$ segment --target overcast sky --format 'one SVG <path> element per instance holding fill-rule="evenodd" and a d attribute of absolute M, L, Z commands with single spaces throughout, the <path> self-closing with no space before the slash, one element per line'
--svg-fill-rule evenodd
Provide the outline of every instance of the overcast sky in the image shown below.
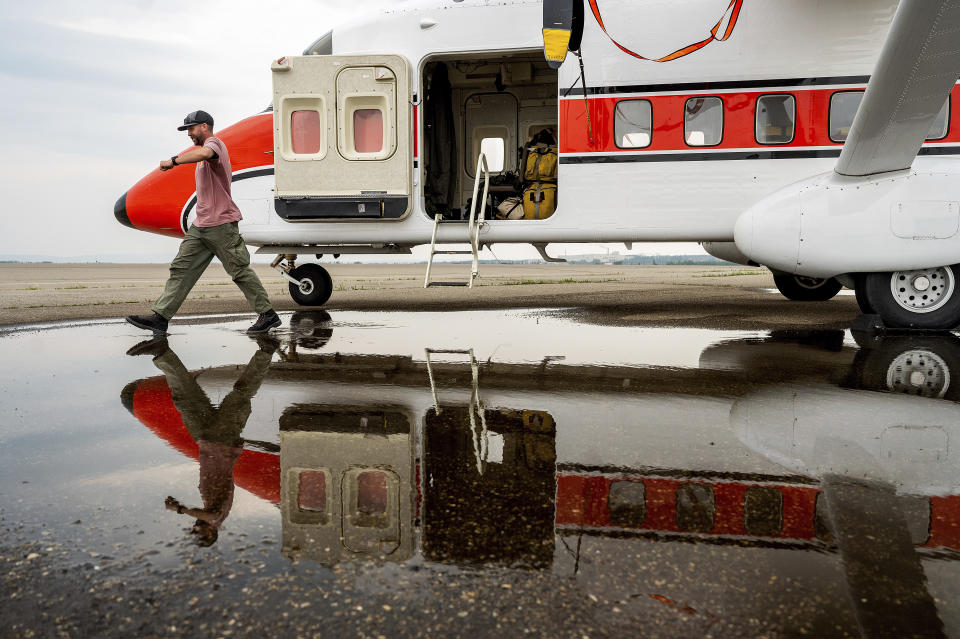
<path fill-rule="evenodd" d="M 177 241 L 129 229 L 116 222 L 112 210 L 116 199 L 160 161 L 188 145 L 185 134 L 175 130 L 186 113 L 201 108 L 213 114 L 220 128 L 262 110 L 271 100 L 269 61 L 282 55 L 297 54 L 322 34 L 352 16 L 360 5 L 365 12 L 392 3 L 382 0 L 288 0 L 278 3 L 249 0 L 165 1 L 141 0 L 35 0 L 31 2 L 3 2 L 0 6 L 0 82 L 3 98 L 0 102 L 0 171 L 5 209 L 0 217 L 0 255 L 38 254 L 55 256 L 140 254 L 173 256 Z M 701 252 L 689 245 L 638 245 L 634 252 Z M 501 258 L 520 255 L 494 247 Z M 578 247 L 580 253 L 598 250 L 597 245 Z"/>

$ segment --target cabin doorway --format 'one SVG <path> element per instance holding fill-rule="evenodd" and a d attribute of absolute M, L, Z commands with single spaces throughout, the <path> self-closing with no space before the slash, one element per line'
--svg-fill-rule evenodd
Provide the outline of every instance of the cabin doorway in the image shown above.
<path fill-rule="evenodd" d="M 466 220 L 469 215 L 478 157 L 484 140 L 504 145 L 503 170 L 490 174 L 490 193 L 486 206 L 485 219 L 546 219 L 555 212 L 557 199 L 557 145 L 558 141 L 557 72 L 548 67 L 541 52 L 528 52 L 477 56 L 433 56 L 424 62 L 421 89 L 422 162 L 423 208 L 431 218 L 441 215 L 444 220 Z"/>

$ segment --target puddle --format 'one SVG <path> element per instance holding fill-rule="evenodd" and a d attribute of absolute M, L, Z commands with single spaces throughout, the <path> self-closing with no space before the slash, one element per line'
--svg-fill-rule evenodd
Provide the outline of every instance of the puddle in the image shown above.
<path fill-rule="evenodd" d="M 293 313 L 272 341 L 247 338 L 248 317 L 192 318 L 173 325 L 168 341 L 137 357 L 124 354 L 146 336 L 123 322 L 68 323 L 0 330 L 0 357 L 6 364 L 0 395 L 0 515 L 5 576 L 0 620 L 11 633 L 127 635 L 240 632 L 409 635 L 531 632 L 542 635 L 743 636 L 907 634 L 960 636 L 960 338 L 952 334 L 868 339 L 841 331 L 746 332 L 583 325 L 545 311 L 449 313 Z"/>
<path fill-rule="evenodd" d="M 855 291 L 851 289 L 843 288 L 837 292 L 837 295 L 842 296 L 855 296 Z M 763 289 L 759 289 L 763 292 L 773 294 L 782 295 L 777 288 L 765 288 Z"/>

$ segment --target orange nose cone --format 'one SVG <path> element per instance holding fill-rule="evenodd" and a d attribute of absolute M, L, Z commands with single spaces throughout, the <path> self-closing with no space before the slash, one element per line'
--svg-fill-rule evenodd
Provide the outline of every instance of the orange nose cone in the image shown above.
<path fill-rule="evenodd" d="M 183 217 L 195 192 L 195 184 L 193 166 L 173 168 L 167 171 L 154 170 L 139 181 L 116 203 L 114 214 L 120 223 L 135 229 L 175 237 L 183 237 Z"/>

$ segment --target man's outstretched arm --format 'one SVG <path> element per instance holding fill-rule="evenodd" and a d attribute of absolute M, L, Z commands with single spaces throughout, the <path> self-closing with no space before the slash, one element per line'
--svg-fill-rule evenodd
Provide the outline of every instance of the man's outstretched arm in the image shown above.
<path fill-rule="evenodd" d="M 195 147 L 169 159 L 161 161 L 159 166 L 160 170 L 165 171 L 174 168 L 174 166 L 181 164 L 196 163 L 213 158 L 216 154 L 210 147 Z"/>

